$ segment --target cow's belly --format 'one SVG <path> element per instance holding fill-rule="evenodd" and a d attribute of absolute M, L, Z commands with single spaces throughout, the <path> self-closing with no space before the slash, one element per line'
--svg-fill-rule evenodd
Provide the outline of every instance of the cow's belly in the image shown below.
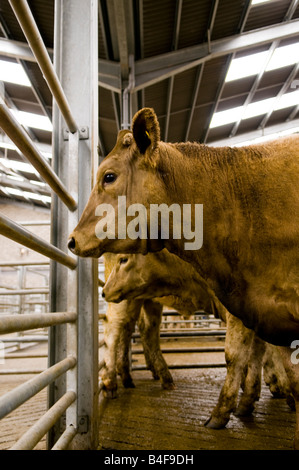
<path fill-rule="evenodd" d="M 241 320 L 246 327 L 255 331 L 258 336 L 265 341 L 278 346 L 290 346 L 293 341 L 299 339 L 299 319 L 297 319 L 291 314 L 286 305 L 276 303 L 262 299 L 258 305 L 254 305 L 248 301 L 236 302 L 232 302 L 230 312 Z M 237 303 L 239 307 L 235 307 Z M 272 304 L 267 306 L 268 303 Z"/>

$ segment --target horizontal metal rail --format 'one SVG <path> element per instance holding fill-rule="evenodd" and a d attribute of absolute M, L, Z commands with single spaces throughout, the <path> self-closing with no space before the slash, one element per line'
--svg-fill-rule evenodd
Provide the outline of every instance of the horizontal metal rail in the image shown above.
<path fill-rule="evenodd" d="M 44 369 L 25 369 L 21 368 L 23 369 L 0 369 L 0 376 L 13 375 L 13 376 L 18 375 L 35 375 L 40 374 L 45 371 L 45 367 Z"/>
<path fill-rule="evenodd" d="M 64 394 L 33 426 L 12 446 L 10 450 L 32 450 L 36 445 L 50 429 L 54 426 L 57 421 L 71 404 L 75 401 L 76 395 L 74 391 L 69 391 Z"/>
<path fill-rule="evenodd" d="M 69 129 L 72 134 L 77 131 L 78 127 L 73 117 L 66 97 L 52 63 L 33 16 L 26 0 L 9 0 L 11 6 L 21 27 L 31 49 L 54 97 L 59 107 Z"/>
<path fill-rule="evenodd" d="M 1 342 L 6 343 L 13 343 L 22 342 L 20 343 L 27 342 L 31 343 L 38 342 L 44 342 L 48 341 L 48 336 L 36 336 L 32 335 L 32 336 L 11 337 L 1 337 Z"/>
<path fill-rule="evenodd" d="M 225 336 L 226 334 L 226 330 L 218 329 L 220 330 L 200 331 L 201 330 L 193 331 L 182 331 L 178 330 L 177 332 L 169 332 L 165 331 L 159 333 L 161 338 L 176 337 L 185 337 L 206 336 Z M 140 334 L 138 333 L 133 333 L 132 338 L 140 338 Z"/>
<path fill-rule="evenodd" d="M 168 364 L 168 368 L 171 369 L 184 369 L 205 368 L 223 368 L 227 366 L 228 365 L 224 362 L 220 363 L 198 363 L 182 364 L 174 365 Z M 134 365 L 136 366 L 132 366 L 132 371 L 139 371 L 148 370 L 147 366 L 143 365 Z"/>
<path fill-rule="evenodd" d="M 14 332 L 22 331 L 39 328 L 42 328 L 74 321 L 77 319 L 77 313 L 73 312 L 54 312 L 56 313 L 34 314 L 12 315 L 1 315 L 0 328 L 0 334 L 6 334 Z"/>
<path fill-rule="evenodd" d="M 61 250 L 42 239 L 16 223 L 7 217 L 3 213 L 0 216 L 0 234 L 1 234 L 41 254 L 70 268 L 71 269 L 75 269 L 77 265 L 77 261 L 73 258 L 65 253 Z"/>
<path fill-rule="evenodd" d="M 60 376 L 77 364 L 77 359 L 72 356 L 66 358 L 43 372 L 39 375 L 3 395 L 0 399 L 0 420 L 28 400 L 34 396 Z"/>
<path fill-rule="evenodd" d="M 63 433 L 52 448 L 51 450 L 66 450 L 73 439 L 77 433 L 77 429 L 73 426 L 69 425 L 65 430 Z"/>
<path fill-rule="evenodd" d="M 161 351 L 163 354 L 170 353 L 176 353 L 174 354 L 183 353 L 207 353 L 224 352 L 225 348 L 220 346 L 218 347 L 200 347 L 180 348 L 162 348 Z M 132 349 L 132 354 L 135 355 L 144 354 L 144 351 L 140 349 L 136 350 Z"/>
<path fill-rule="evenodd" d="M 77 204 L 73 197 L 69 193 L 64 185 L 47 161 L 46 161 L 28 135 L 16 119 L 4 102 L 0 98 L 0 125 L 3 130 L 38 172 L 45 181 L 53 190 L 57 195 L 71 211 L 76 210 Z"/>
<path fill-rule="evenodd" d="M 17 289 L 13 290 L 5 291 L 0 291 L 0 295 L 25 295 L 44 294 L 49 294 L 49 289 Z"/>
<path fill-rule="evenodd" d="M 0 268 L 5 267 L 13 267 L 32 266 L 49 266 L 49 261 L 47 260 L 43 261 L 18 261 L 4 262 L 0 262 Z"/>

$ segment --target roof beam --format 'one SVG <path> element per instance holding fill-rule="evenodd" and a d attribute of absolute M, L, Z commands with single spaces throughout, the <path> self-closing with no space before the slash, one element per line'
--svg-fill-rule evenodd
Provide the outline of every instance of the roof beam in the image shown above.
<path fill-rule="evenodd" d="M 168 136 L 170 116 L 172 100 L 174 83 L 174 76 L 171 76 L 168 82 L 167 98 L 166 111 L 166 116 L 164 132 L 164 140 L 166 141 L 168 140 Z M 176 0 L 176 7 L 174 27 L 172 46 L 171 50 L 177 50 L 179 37 L 180 28 L 181 20 L 182 6 L 183 0 Z"/>
<path fill-rule="evenodd" d="M 246 133 L 239 134 L 235 136 L 230 138 L 226 137 L 225 139 L 217 140 L 208 142 L 207 145 L 212 146 L 234 146 L 240 144 L 244 142 L 251 141 L 254 139 L 270 136 L 273 134 L 282 132 L 287 131 L 294 128 L 299 128 L 299 119 L 296 119 L 290 122 L 281 123 L 263 128 L 263 129 L 254 130 Z"/>
<path fill-rule="evenodd" d="M 171 76 L 188 70 L 210 60 L 254 47 L 270 43 L 274 41 L 292 37 L 299 36 L 299 20 L 293 20 L 277 25 L 272 26 L 214 41 L 204 43 L 199 45 L 181 49 L 165 54 L 137 61 L 135 65 L 135 91 L 154 84 Z"/>
<path fill-rule="evenodd" d="M 248 94 L 244 103 L 241 117 L 235 123 L 231 132 L 230 137 L 234 136 L 237 132 L 244 115 L 248 106 L 251 102 L 257 90 L 266 70 L 268 64 L 272 57 L 275 50 L 280 44 L 280 38 L 273 41 L 268 50 L 266 58 L 262 66 L 260 71 L 255 78 L 254 82 Z M 285 22 L 290 21 L 297 5 L 298 5 L 298 0 L 292 0 L 291 4 L 285 17 L 283 21 Z"/>

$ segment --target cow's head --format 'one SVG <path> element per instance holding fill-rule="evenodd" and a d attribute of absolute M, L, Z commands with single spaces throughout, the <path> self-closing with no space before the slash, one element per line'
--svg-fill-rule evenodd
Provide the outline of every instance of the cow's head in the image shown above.
<path fill-rule="evenodd" d="M 115 147 L 99 166 L 97 174 L 97 179 L 86 206 L 76 227 L 69 237 L 68 247 L 74 253 L 83 257 L 98 257 L 105 252 L 123 253 L 156 251 L 163 248 L 161 240 L 133 239 L 122 235 L 118 222 L 121 218 L 119 212 L 119 196 L 125 196 L 126 207 L 131 206 L 135 203 L 148 207 L 150 203 L 166 202 L 162 178 L 157 177 L 156 166 L 160 150 L 160 129 L 156 115 L 152 109 L 144 108 L 135 115 L 132 122 L 132 131 L 124 130 L 119 132 L 118 138 Z M 97 231 L 97 225 L 105 216 L 107 236 L 99 238 Z M 113 208 L 112 214 L 108 215 L 107 208 Z M 108 235 L 110 223 L 114 231 Z M 126 217 L 128 223 L 131 217 Z M 121 210 L 127 210 L 123 206 Z"/>
<path fill-rule="evenodd" d="M 104 258 L 108 260 L 108 270 L 110 272 L 103 288 L 102 294 L 106 301 L 118 303 L 123 300 L 142 299 L 151 299 L 157 297 L 162 297 L 172 295 L 175 291 L 177 286 L 177 282 L 181 285 L 181 281 L 178 277 L 177 272 L 174 272 L 172 261 L 175 257 L 176 263 L 187 264 L 170 254 L 167 250 L 163 250 L 158 253 L 148 253 L 145 257 L 141 254 L 124 254 L 112 255 L 108 253 Z"/>

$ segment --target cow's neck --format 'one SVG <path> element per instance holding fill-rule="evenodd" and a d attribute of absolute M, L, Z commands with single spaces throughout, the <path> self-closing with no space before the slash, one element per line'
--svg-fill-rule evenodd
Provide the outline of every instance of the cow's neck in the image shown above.
<path fill-rule="evenodd" d="M 239 239 L 246 223 L 247 215 L 239 205 L 240 197 L 237 193 L 238 188 L 242 186 L 238 180 L 238 171 L 234 173 L 234 178 L 230 177 L 231 166 L 235 164 L 228 161 L 234 158 L 234 150 L 225 154 L 221 149 L 211 148 L 197 144 L 173 144 L 169 149 L 163 161 L 165 176 L 169 175 L 169 180 L 164 182 L 167 189 L 168 204 L 174 203 L 187 204 L 203 204 L 203 245 L 201 249 L 193 251 L 185 249 L 185 238 L 165 240 L 165 248 L 191 264 L 204 279 L 209 280 L 213 289 L 217 290 L 217 286 L 222 285 L 227 292 L 233 289 L 238 268 L 238 262 L 236 258 L 233 269 L 231 262 L 235 252 L 237 257 Z"/>

